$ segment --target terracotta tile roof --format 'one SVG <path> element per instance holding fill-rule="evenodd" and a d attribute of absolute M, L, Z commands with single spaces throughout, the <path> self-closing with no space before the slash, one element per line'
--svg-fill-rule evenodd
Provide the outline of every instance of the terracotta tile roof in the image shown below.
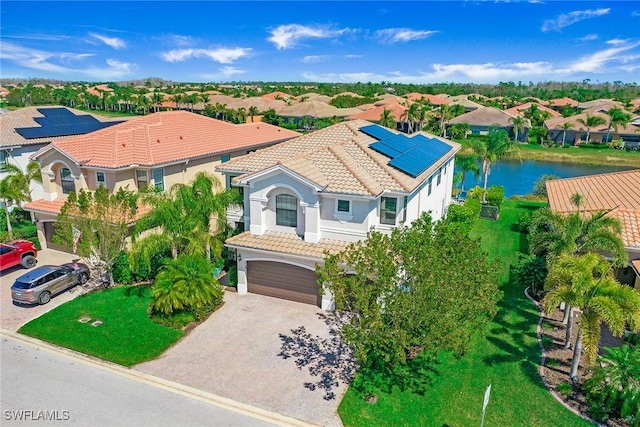
<path fill-rule="evenodd" d="M 571 178 L 550 180 L 546 182 L 549 203 L 552 210 L 556 212 L 567 213 L 575 211 L 575 207 L 570 202 L 571 195 L 578 193 L 586 197 L 581 208 L 586 212 L 592 212 L 602 210 L 610 211 L 609 215 L 620 219 L 623 226 L 623 239 L 627 247 L 640 247 L 640 168 L 635 170 Z"/>
<path fill-rule="evenodd" d="M 578 106 L 579 102 L 567 97 L 564 97 L 562 98 L 553 99 L 549 100 L 549 105 L 552 106 L 561 106 L 559 107 L 570 106 L 574 107 Z"/>
<path fill-rule="evenodd" d="M 27 139 L 14 130 L 17 128 L 39 127 L 42 126 L 33 119 L 45 116 L 37 109 L 58 108 L 64 108 L 76 115 L 89 115 L 101 122 L 108 122 L 125 120 L 125 118 L 112 118 L 89 113 L 71 108 L 59 106 L 34 106 L 23 108 L 5 113 L 0 115 L 0 146 L 6 147 L 11 146 L 21 146 L 43 144 L 62 139 L 66 137 L 52 137 Z"/>
<path fill-rule="evenodd" d="M 601 109 L 608 110 L 612 108 L 616 108 L 625 109 L 624 104 L 618 101 L 611 99 L 597 99 L 592 101 L 582 102 L 577 105 L 581 109 Z"/>
<path fill-rule="evenodd" d="M 640 276 L 640 260 L 633 260 L 631 263 L 635 270 L 638 275 Z"/>
<path fill-rule="evenodd" d="M 269 100 L 274 100 L 277 98 L 281 98 L 287 100 L 285 99 L 293 98 L 293 96 L 289 94 L 283 92 L 277 91 L 269 93 L 268 93 L 261 96 L 262 97 Z"/>
<path fill-rule="evenodd" d="M 28 211 L 45 213 L 58 215 L 60 212 L 62 207 L 67 199 L 59 198 L 52 201 L 41 199 L 31 202 L 26 203 L 24 206 L 24 210 Z M 136 221 L 146 214 L 150 212 L 150 208 L 145 205 L 139 205 L 136 213 L 131 219 L 131 223 Z"/>
<path fill-rule="evenodd" d="M 419 101 L 423 99 L 434 105 L 450 104 L 449 100 L 435 95 L 418 93 L 413 92 L 404 96 L 409 100 L 414 101 Z"/>
<path fill-rule="evenodd" d="M 330 253 L 337 253 L 347 248 L 348 242 L 321 238 L 318 243 L 312 243 L 306 242 L 300 237 L 292 233 L 268 232 L 262 235 L 253 235 L 248 231 L 227 239 L 225 243 L 228 246 L 267 250 L 271 252 L 298 255 L 314 258 L 319 260 L 324 259 L 326 250 Z"/>
<path fill-rule="evenodd" d="M 354 108 L 337 108 L 326 103 L 317 101 L 306 101 L 283 107 L 278 113 L 279 115 L 285 117 L 302 117 L 307 116 L 317 118 L 329 118 L 334 116 L 341 117 L 345 117 L 360 111 Z"/>
<path fill-rule="evenodd" d="M 375 102 L 374 105 L 377 106 L 398 103 L 407 103 L 407 99 L 402 97 L 390 94 L 386 94 L 379 96 L 380 100 Z"/>
<path fill-rule="evenodd" d="M 134 118 L 126 122 L 87 134 L 63 139 L 56 141 L 33 155 L 34 158 L 51 148 L 57 149 L 76 162 L 82 165 L 109 168 L 119 168 L 133 165 L 148 166 L 158 165 L 246 148 L 254 148 L 269 143 L 287 140 L 299 135 L 299 133 L 284 129 L 264 123 L 249 123 L 237 125 L 184 111 L 167 111 Z"/>
<path fill-rule="evenodd" d="M 389 110 L 396 121 L 402 121 L 402 118 L 408 108 L 403 105 L 396 103 L 392 103 L 390 104 L 382 105 L 369 109 L 365 111 L 350 115 L 346 117 L 346 120 L 353 120 L 360 119 L 369 121 L 374 122 L 379 122 L 384 110 Z"/>
<path fill-rule="evenodd" d="M 513 126 L 511 120 L 514 116 L 502 110 L 491 107 L 481 107 L 475 110 L 456 117 L 446 122 L 450 124 L 466 123 L 470 125 L 485 126 L 491 126 L 496 125 L 506 127 Z"/>
<path fill-rule="evenodd" d="M 517 106 L 505 110 L 506 113 L 513 115 L 523 115 L 524 110 L 529 109 L 532 105 L 536 105 L 540 111 L 544 111 L 550 114 L 552 118 L 561 117 L 562 115 L 558 112 L 552 109 L 540 104 L 532 102 L 527 102 L 527 103 Z"/>
<path fill-rule="evenodd" d="M 345 194 L 353 194 L 369 196 L 377 196 L 384 190 L 404 192 L 411 192 L 447 160 L 453 156 L 460 148 L 459 144 L 430 134 L 429 138 L 435 138 L 450 146 L 450 150 L 420 175 L 415 178 L 388 165 L 390 158 L 368 147 L 377 140 L 358 130 L 371 124 L 363 119 L 340 123 L 232 160 L 217 167 L 218 170 L 241 173 L 233 182 L 237 182 L 248 176 L 280 165 L 309 180 L 327 192 Z"/>

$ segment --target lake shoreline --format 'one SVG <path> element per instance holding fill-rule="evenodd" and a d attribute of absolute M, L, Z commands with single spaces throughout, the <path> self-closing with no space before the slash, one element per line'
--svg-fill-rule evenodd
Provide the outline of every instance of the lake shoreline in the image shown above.
<path fill-rule="evenodd" d="M 576 147 L 562 148 L 546 148 L 534 145 L 522 144 L 518 158 L 522 160 L 527 160 L 551 162 L 558 163 L 577 164 L 595 166 L 608 166 L 612 165 L 636 168 L 640 168 L 640 152 L 632 152 L 606 149 L 612 152 L 602 153 L 603 152 L 592 153 L 586 150 L 590 149 Z M 468 148 L 463 148 L 461 154 L 466 155 L 470 155 L 474 153 Z M 587 151 L 585 152 L 577 152 L 574 150 Z M 569 150 L 573 152 L 563 152 Z"/>

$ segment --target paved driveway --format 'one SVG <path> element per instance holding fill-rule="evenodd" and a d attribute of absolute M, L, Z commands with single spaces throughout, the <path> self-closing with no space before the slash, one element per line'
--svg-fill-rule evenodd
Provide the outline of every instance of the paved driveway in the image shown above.
<path fill-rule="evenodd" d="M 159 358 L 136 366 L 138 370 L 235 400 L 315 424 L 329 426 L 342 426 L 336 411 L 347 386 L 341 380 L 336 387 L 332 375 L 327 375 L 326 362 L 344 359 L 336 348 L 337 340 L 321 317 L 323 312 L 316 307 L 253 294 L 242 296 L 228 291 L 225 295 L 225 304 L 205 322 L 197 327 Z M 311 363 L 299 369 L 297 363 Z M 290 358 L 282 357 L 283 347 Z M 329 385 L 331 395 L 321 385 Z M 310 373 L 310 365 L 314 368 L 315 376 Z"/>
<path fill-rule="evenodd" d="M 0 321 L 2 328 L 13 331 L 17 331 L 22 325 L 64 303 L 74 298 L 85 290 L 80 287 L 74 287 L 56 296 L 47 305 L 27 306 L 18 306 L 13 304 L 10 289 L 15 279 L 29 271 L 19 266 L 0 273 Z M 38 266 L 50 264 L 53 265 L 58 265 L 71 262 L 74 257 L 71 254 L 49 249 L 46 249 L 38 252 Z"/>

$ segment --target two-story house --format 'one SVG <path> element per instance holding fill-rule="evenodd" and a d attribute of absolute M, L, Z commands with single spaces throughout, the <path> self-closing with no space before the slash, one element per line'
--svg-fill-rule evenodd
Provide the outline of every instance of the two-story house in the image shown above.
<path fill-rule="evenodd" d="M 326 310 L 333 309 L 332 295 L 320 295 L 315 270 L 316 264 L 323 262 L 325 251 L 336 252 L 345 248 L 348 243 L 365 239 L 370 228 L 387 233 L 395 227 L 410 223 L 428 210 L 436 221 L 444 216 L 450 202 L 454 171 L 454 155 L 461 148 L 457 143 L 421 132 L 406 135 L 360 119 L 337 124 L 230 161 L 216 168 L 231 178 L 231 183 L 242 190 L 244 201 L 242 212 L 230 212 L 230 220 L 241 224 L 246 231 L 227 240 L 226 245 L 236 250 L 238 273 L 238 293 L 252 292 L 317 305 Z"/>
<path fill-rule="evenodd" d="M 109 118 L 85 113 L 78 110 L 60 106 L 40 106 L 38 107 L 27 107 L 0 114 L 0 180 L 6 177 L 5 164 L 10 163 L 25 171 L 31 155 L 52 142 L 69 136 L 83 134 L 123 122 L 123 118 Z M 30 186 L 31 196 L 33 200 L 44 198 L 44 187 L 38 183 L 32 182 Z"/>
<path fill-rule="evenodd" d="M 175 183 L 188 184 L 198 172 L 204 171 L 216 174 L 223 181 L 223 176 L 215 172 L 215 166 L 254 150 L 296 137 L 299 133 L 263 123 L 232 124 L 185 111 L 161 112 L 134 118 L 122 123 L 86 134 L 57 140 L 35 153 L 31 158 L 40 162 L 43 178 L 44 198 L 26 204 L 25 209 L 33 213 L 37 222 L 39 237 L 43 247 L 52 247 L 53 224 L 69 193 L 85 189 L 93 191 L 102 185 L 115 192 L 120 187 L 137 190 L 150 185 L 161 191 L 167 190 Z"/>

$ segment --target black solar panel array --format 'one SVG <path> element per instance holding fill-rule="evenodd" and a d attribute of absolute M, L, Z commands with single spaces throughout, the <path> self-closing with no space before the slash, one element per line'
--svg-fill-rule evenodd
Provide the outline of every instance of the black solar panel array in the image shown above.
<path fill-rule="evenodd" d="M 402 134 L 396 134 L 381 126 L 377 125 L 369 125 L 359 129 L 364 133 L 379 140 L 369 145 L 369 147 L 377 151 L 390 158 L 389 165 L 415 178 L 427 169 L 452 148 L 449 145 L 435 138 L 429 138 L 421 134 L 416 135 L 412 137 Z"/>
<path fill-rule="evenodd" d="M 36 110 L 44 116 L 33 119 L 40 125 L 39 127 L 15 128 L 16 132 L 26 139 L 44 138 L 77 135 L 88 133 L 123 122 L 121 121 L 101 122 L 90 115 L 77 115 L 65 108 L 40 108 Z"/>

